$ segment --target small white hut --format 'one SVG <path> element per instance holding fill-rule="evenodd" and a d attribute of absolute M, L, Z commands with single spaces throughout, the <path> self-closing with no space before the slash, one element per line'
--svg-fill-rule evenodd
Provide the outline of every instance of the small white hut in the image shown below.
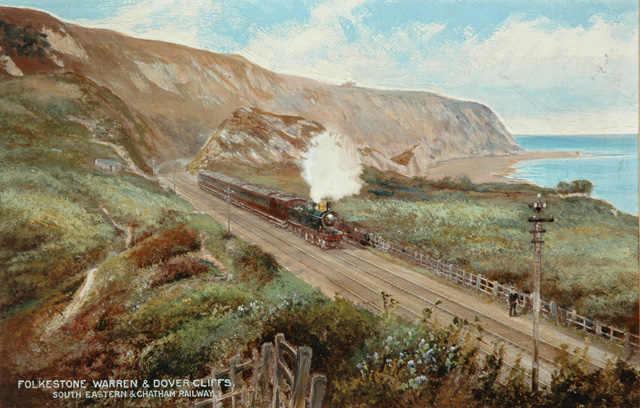
<path fill-rule="evenodd" d="M 125 170 L 126 168 L 125 166 L 112 160 L 106 159 L 96 159 L 95 161 L 95 165 L 100 169 L 107 172 L 116 173 Z"/>

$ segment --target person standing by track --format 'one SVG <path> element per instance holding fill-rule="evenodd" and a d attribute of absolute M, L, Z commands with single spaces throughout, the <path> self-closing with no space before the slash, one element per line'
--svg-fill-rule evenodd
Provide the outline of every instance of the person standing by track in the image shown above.
<path fill-rule="evenodd" d="M 510 318 L 511 316 L 516 317 L 517 315 L 517 304 L 519 296 L 515 288 L 512 288 L 508 300 L 509 300 L 510 308 L 509 314 Z"/>

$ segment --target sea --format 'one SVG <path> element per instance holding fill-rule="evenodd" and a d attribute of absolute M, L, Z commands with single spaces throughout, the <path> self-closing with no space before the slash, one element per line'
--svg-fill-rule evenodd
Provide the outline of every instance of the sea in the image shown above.
<path fill-rule="evenodd" d="M 621 134 L 619 135 L 526 135 L 514 136 L 519 146 L 527 150 L 579 152 L 581 156 L 568 158 L 531 160 L 521 161 L 513 167 L 515 171 L 509 178 L 520 179 L 545 187 L 555 187 L 561 181 L 569 182 L 579 179 L 586 179 L 592 182 L 594 186 L 592 197 L 604 200 L 615 206 L 618 210 L 631 214 L 638 215 L 638 186 L 639 182 L 638 163 L 638 134 Z"/>

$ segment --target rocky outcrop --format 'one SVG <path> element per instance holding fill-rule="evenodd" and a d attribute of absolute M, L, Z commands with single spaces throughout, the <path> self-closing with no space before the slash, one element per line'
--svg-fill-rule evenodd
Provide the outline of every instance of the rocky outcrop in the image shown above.
<path fill-rule="evenodd" d="M 303 159 L 303 155 L 307 150 L 314 137 L 326 129 L 320 124 L 300 117 L 292 116 L 276 115 L 256 108 L 242 107 L 237 110 L 219 126 L 192 163 L 194 168 L 207 168 L 212 160 L 242 163 L 257 167 L 271 166 L 281 164 L 289 164 L 298 165 Z"/>
<path fill-rule="evenodd" d="M 30 75 L 42 72 L 73 73 L 86 77 L 110 90 L 151 127 L 149 144 L 156 148 L 151 154 L 163 161 L 179 157 L 194 156 L 228 118 L 245 105 L 269 114 L 262 117 L 299 117 L 349 139 L 361 150 L 361 162 L 386 170 L 391 170 L 408 175 L 423 175 L 432 162 L 458 157 L 509 153 L 520 149 L 493 112 L 486 106 L 476 103 L 455 100 L 431 93 L 380 90 L 324 84 L 304 78 L 277 74 L 264 69 L 238 56 L 217 54 L 168 43 L 136 39 L 108 30 L 90 29 L 62 22 L 45 13 L 32 10 L 2 7 L 0 11 L 0 21 L 11 26 L 12 33 L 20 32 L 38 40 L 36 49 L 24 49 L 24 42 L 1 43 L 5 54 L 0 62 L 0 76 Z M 264 154 L 256 152 L 264 160 L 274 160 L 275 148 Z M 7 30 L 0 32 L 6 37 Z"/>

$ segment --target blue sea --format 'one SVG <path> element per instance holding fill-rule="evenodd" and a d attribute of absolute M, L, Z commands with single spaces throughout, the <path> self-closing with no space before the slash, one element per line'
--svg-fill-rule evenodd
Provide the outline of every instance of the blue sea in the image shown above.
<path fill-rule="evenodd" d="M 617 209 L 634 215 L 638 215 L 638 134 L 628 135 L 534 135 L 515 136 L 517 143 L 526 150 L 534 150 L 580 152 L 580 157 L 521 161 L 514 167 L 516 171 L 510 178 L 524 179 L 543 187 L 555 187 L 561 181 L 570 182 L 577 179 L 586 179 L 594 183 L 593 197 L 605 200 L 614 205 Z"/>

